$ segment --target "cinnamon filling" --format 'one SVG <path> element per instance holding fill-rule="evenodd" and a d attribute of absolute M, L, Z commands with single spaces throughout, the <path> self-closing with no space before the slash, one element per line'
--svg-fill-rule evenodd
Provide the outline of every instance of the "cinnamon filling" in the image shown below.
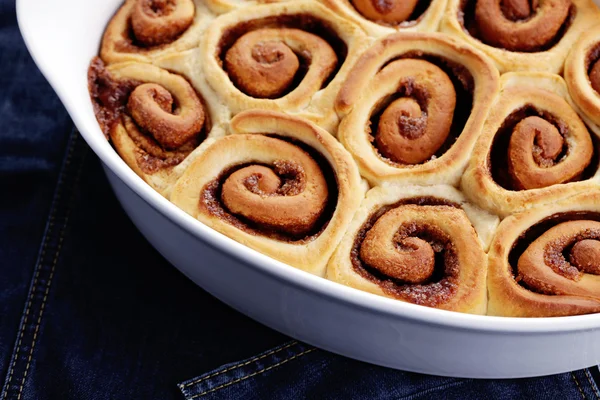
<path fill-rule="evenodd" d="M 407 27 L 416 24 L 427 10 L 431 2 L 430 0 L 351 0 L 352 4 L 357 11 L 365 18 L 382 25 Z"/>
<path fill-rule="evenodd" d="M 458 18 L 466 31 L 472 36 L 491 46 L 517 52 L 538 52 L 548 50 L 560 41 L 571 24 L 576 14 L 576 9 L 571 0 L 463 0 L 459 12 Z"/>
<path fill-rule="evenodd" d="M 572 265 L 580 271 L 591 274 L 600 275 L 600 240 L 596 237 L 593 239 L 586 239 L 580 240 L 574 244 L 570 252 L 570 258 L 569 260 Z M 595 236 L 597 236 L 597 230 Z"/>
<path fill-rule="evenodd" d="M 224 32 L 219 43 L 217 54 L 219 60 L 235 86 L 243 92 L 252 97 L 273 99 L 282 97 L 291 92 L 305 79 L 309 79 L 315 91 L 326 87 L 342 66 L 347 54 L 347 46 L 328 23 L 308 14 L 291 14 L 274 16 L 243 22 L 231 27 Z"/>
<path fill-rule="evenodd" d="M 421 164 L 441 156 L 452 146 L 464 128 L 472 110 L 473 77 L 463 66 L 442 58 L 420 52 L 410 52 L 389 62 L 380 70 L 379 74 L 392 74 L 400 80 L 399 86 L 395 94 L 383 99 L 375 106 L 367 129 L 371 140 L 384 160 L 396 166 Z"/>
<path fill-rule="evenodd" d="M 595 147 L 591 141 L 581 157 L 575 160 L 569 165 L 564 162 L 570 155 L 568 142 L 569 130 L 567 124 L 547 111 L 539 110 L 531 104 L 515 111 L 505 118 L 494 139 L 489 156 L 490 173 L 497 184 L 507 190 L 525 190 L 547 187 L 551 185 L 589 179 L 593 174 L 598 164 L 594 152 Z"/>
<path fill-rule="evenodd" d="M 281 141 L 280 146 L 286 146 L 285 152 L 294 152 L 294 159 L 282 159 L 271 165 L 264 165 L 257 163 L 250 163 L 234 166 L 222 173 L 203 188 L 200 197 L 200 207 L 237 228 L 253 235 L 258 235 L 285 242 L 307 243 L 315 239 L 325 229 L 337 206 L 338 192 L 336 176 L 331 166 L 321 154 L 314 149 L 302 143 L 281 137 L 269 136 L 269 140 Z"/>
<path fill-rule="evenodd" d="M 597 43 L 591 50 L 588 55 L 586 62 L 586 68 L 588 72 L 588 76 L 592 87 L 599 95 L 600 93 L 600 43 Z"/>
<path fill-rule="evenodd" d="M 600 93 L 600 62 L 597 61 L 593 66 L 590 71 L 589 77 L 591 84 L 592 88 L 598 93 Z"/>
<path fill-rule="evenodd" d="M 103 132 L 107 138 L 115 123 L 119 121 L 126 108 L 127 101 L 130 93 L 141 83 L 133 80 L 126 81 L 122 80 L 118 81 L 114 80 L 106 70 L 104 62 L 98 57 L 94 57 L 91 62 L 88 72 L 88 89 L 92 99 L 92 103 L 96 117 Z"/>
<path fill-rule="evenodd" d="M 438 228 L 428 224 L 404 223 L 399 226 L 393 222 L 397 217 L 402 215 L 404 206 L 437 207 L 445 207 L 460 208 L 460 205 L 442 199 L 431 197 L 416 197 L 409 199 L 404 199 L 394 204 L 383 207 L 373 213 L 357 233 L 350 255 L 354 270 L 362 277 L 380 286 L 385 293 L 394 297 L 417 304 L 433 307 L 449 300 L 457 288 L 459 268 L 457 255 L 452 239 Z"/>
<path fill-rule="evenodd" d="M 138 148 L 136 156 L 139 165 L 145 173 L 153 173 L 161 169 L 179 164 L 188 154 L 196 148 L 210 128 L 210 122 L 204 111 L 204 106 L 200 97 L 184 79 L 182 91 L 186 95 L 186 99 L 177 99 L 167 90 L 158 84 L 126 79 L 114 79 L 99 58 L 94 58 L 88 72 L 88 84 L 95 115 L 107 139 L 117 124 L 121 123 Z"/>
<path fill-rule="evenodd" d="M 564 294 L 560 289 L 545 283 L 535 275 L 535 270 L 546 265 L 556 273 L 573 281 L 579 281 L 583 273 L 600 275 L 600 213 L 594 212 L 568 212 L 557 213 L 542 220 L 524 232 L 513 245 L 508 258 L 515 279 L 522 286 L 537 293 L 552 295 Z"/>

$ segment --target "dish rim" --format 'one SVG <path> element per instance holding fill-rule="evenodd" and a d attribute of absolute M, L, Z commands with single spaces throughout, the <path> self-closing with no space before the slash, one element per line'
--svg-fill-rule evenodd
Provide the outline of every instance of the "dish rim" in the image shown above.
<path fill-rule="evenodd" d="M 453 329 L 499 333 L 528 334 L 541 334 L 564 333 L 600 329 L 600 313 L 584 315 L 544 318 L 523 318 L 474 315 L 430 308 L 376 295 L 343 285 L 298 269 L 271 258 L 243 245 L 203 224 L 177 207 L 153 189 L 131 170 L 112 148 L 102 133 L 96 120 L 85 117 L 80 107 L 92 105 L 80 105 L 72 100 L 72 96 L 61 82 L 64 77 L 51 68 L 50 63 L 40 58 L 39 44 L 35 38 L 35 27 L 27 21 L 25 1 L 17 0 L 16 7 L 18 24 L 27 48 L 35 63 L 56 93 L 72 119 L 74 124 L 86 142 L 100 159 L 121 181 L 155 210 L 188 233 L 212 247 L 242 263 L 249 265 L 265 275 L 336 302 L 348 304 L 355 308 L 394 319 L 408 320 L 424 324 L 443 326 Z M 85 85 L 87 91 L 87 79 Z"/>

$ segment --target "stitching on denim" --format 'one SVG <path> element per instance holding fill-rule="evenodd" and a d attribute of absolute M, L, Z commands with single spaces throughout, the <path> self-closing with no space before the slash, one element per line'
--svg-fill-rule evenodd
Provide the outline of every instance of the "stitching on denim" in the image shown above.
<path fill-rule="evenodd" d="M 12 379 L 14 371 L 19 355 L 25 328 L 27 325 L 31 307 L 32 303 L 31 297 L 36 291 L 37 284 L 40 272 L 39 267 L 34 278 L 33 286 L 28 300 L 27 307 L 25 311 L 24 321 L 19 331 L 19 337 L 15 353 L 8 376 L 8 377 L 3 394 L 3 398 L 6 398 Z M 40 257 L 40 261 L 45 255 L 48 242 L 45 238 L 44 243 Z M 53 220 L 55 215 L 55 211 L 51 215 L 49 223 L 49 228 L 53 226 L 54 222 Z"/>
<path fill-rule="evenodd" d="M 23 377 L 20 384 L 17 399 L 20 400 L 22 396 L 22 391 L 23 391 L 25 382 L 32 359 L 38 335 L 40 325 L 44 314 L 46 303 L 53 279 L 55 271 L 56 264 L 62 249 L 62 244 L 64 240 L 65 229 L 63 228 L 61 231 L 59 242 L 55 255 L 46 287 L 40 309 L 40 313 L 36 323 L 32 344 L 29 352 L 26 366 Z M 68 217 L 66 217 L 64 226 L 66 226 L 68 222 Z"/>
<path fill-rule="evenodd" d="M 578 389 L 578 390 L 582 397 L 582 399 L 586 400 L 586 396 L 582 389 L 582 388 L 574 372 L 571 372 L 571 375 Z"/>
<path fill-rule="evenodd" d="M 57 263 L 61 253 L 67 226 L 69 222 L 75 196 L 76 189 L 79 183 L 84 163 L 82 159 L 76 172 L 74 181 L 70 189 L 70 194 L 65 215 L 64 222 L 60 228 L 59 239 L 54 256 L 50 273 L 40 308 L 39 316 L 36 322 L 33 338 L 32 345 L 31 345 L 23 377 L 20 384 L 17 400 L 21 399 L 26 379 L 31 363 L 33 357 L 33 353 L 36 346 L 39 330 L 44 313 L 56 268 Z M 79 138 L 76 134 L 72 148 L 75 148 Z"/>
<path fill-rule="evenodd" d="M 18 360 L 24 334 L 25 330 L 28 325 L 28 321 L 33 301 L 34 294 L 37 293 L 37 287 L 41 270 L 41 264 L 45 258 L 50 236 L 54 228 L 55 220 L 58 210 L 57 206 L 63 193 L 58 189 L 55 196 L 52 201 L 53 207 L 51 211 L 46 231 L 43 240 L 42 251 L 40 252 L 39 261 L 36 266 L 36 272 L 31 290 L 28 296 L 28 300 L 22 325 L 19 330 L 19 337 L 15 351 L 2 397 L 3 399 L 8 395 L 8 391 L 10 387 L 14 372 L 14 369 Z M 73 161 L 73 154 L 76 147 L 76 142 L 74 141 L 69 148 L 62 171 L 67 171 Z M 57 183 L 57 187 L 63 184 L 66 175 L 61 173 Z M 23 391 L 21 387 L 19 392 Z"/>
<path fill-rule="evenodd" d="M 249 375 L 243 377 L 221 385 L 207 391 L 202 392 L 195 395 L 188 399 L 191 400 L 201 397 L 224 388 L 240 382 L 268 371 L 278 367 L 286 363 L 295 359 L 303 356 L 312 352 L 316 350 L 316 348 L 312 348 L 293 356 L 285 359 L 273 365 L 255 372 Z"/>
<path fill-rule="evenodd" d="M 421 391 L 416 392 L 400 398 L 406 400 L 413 399 L 420 396 L 427 395 L 443 390 L 459 386 L 471 381 L 472 380 L 457 380 L 459 381 L 454 380 L 454 381 L 446 383 L 436 386 L 432 388 L 425 389 Z"/>
<path fill-rule="evenodd" d="M 191 382 L 185 384 L 181 384 L 178 386 L 182 389 L 204 381 L 235 369 L 243 367 L 272 355 L 289 348 L 300 343 L 297 341 L 293 341 L 282 347 L 280 347 L 262 355 L 253 358 L 247 361 L 236 364 L 224 370 L 216 372 L 208 376 L 199 378 Z"/>
<path fill-rule="evenodd" d="M 596 398 L 596 399 L 600 399 L 600 392 L 599 392 L 597 387 L 592 378 L 590 373 L 588 369 L 587 368 L 583 370 L 589 383 L 592 388 L 593 391 Z"/>

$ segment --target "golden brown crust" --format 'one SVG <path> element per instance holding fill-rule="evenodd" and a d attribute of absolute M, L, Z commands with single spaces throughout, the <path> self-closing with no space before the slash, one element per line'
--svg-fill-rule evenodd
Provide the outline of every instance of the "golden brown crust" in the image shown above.
<path fill-rule="evenodd" d="M 490 30 L 489 37 L 478 38 L 471 35 L 465 24 L 477 24 L 477 21 L 468 21 L 464 19 L 475 18 L 465 11 L 464 5 L 470 2 L 463 0 L 449 0 L 448 6 L 440 24 L 440 31 L 451 35 L 485 52 L 494 62 L 501 73 L 512 71 L 545 71 L 555 73 L 562 73 L 565 58 L 578 37 L 582 34 L 600 18 L 600 13 L 592 0 L 572 0 L 572 10 L 561 28 L 556 31 L 549 19 L 554 19 L 556 12 L 559 7 L 553 3 L 558 0 L 541 0 L 533 17 L 528 16 L 524 19 L 514 18 L 518 21 L 512 21 L 502 14 L 499 0 L 492 0 L 486 1 L 497 11 L 493 12 L 487 9 L 475 11 L 491 21 L 481 20 L 479 29 Z M 553 38 L 543 44 L 540 51 L 526 45 L 543 37 L 542 33 L 546 31 Z M 527 41 L 525 45 L 519 45 L 519 35 Z M 492 35 L 497 35 L 497 41 L 488 41 Z M 477 1 L 477 8 L 483 7 L 483 2 Z M 509 48 L 515 48 L 515 51 L 507 50 L 503 45 Z M 562 0 L 557 2 L 563 4 Z M 535 32 L 531 34 L 528 30 Z M 486 40 L 489 44 L 481 40 Z"/>
<path fill-rule="evenodd" d="M 490 248 L 488 282 L 489 300 L 488 315 L 524 317 L 545 317 L 583 314 L 600 312 L 600 275 L 593 271 L 584 272 L 576 269 L 576 277 L 569 278 L 562 271 L 553 269 L 557 260 L 571 268 L 577 268 L 566 260 L 561 252 L 554 259 L 552 247 L 563 240 L 570 245 L 580 240 L 571 236 L 573 230 L 584 239 L 589 236 L 594 225 L 600 225 L 600 191 L 592 190 L 560 201 L 549 207 L 540 207 L 506 218 L 500 225 Z M 523 246 L 518 243 L 523 234 L 527 240 Z M 539 250 L 547 253 L 540 258 Z M 523 284 L 518 283 L 515 277 L 516 275 Z"/>
<path fill-rule="evenodd" d="M 398 31 L 407 32 L 432 32 L 436 31 L 446 8 L 447 0 L 431 0 L 424 10 L 421 2 L 400 0 L 385 2 L 370 0 L 324 0 L 323 3 L 345 18 L 359 25 L 369 36 L 380 37 L 388 35 Z M 390 7 L 386 7 L 389 3 Z"/>
<path fill-rule="evenodd" d="M 370 190 L 328 265 L 327 278 L 351 287 L 392 298 L 436 308 L 484 315 L 486 308 L 486 252 L 487 244 L 499 221 L 497 217 L 467 203 L 465 198 L 454 188 L 442 185 L 425 187 L 388 185 Z"/>
<path fill-rule="evenodd" d="M 324 275 L 326 263 L 334 250 L 364 195 L 358 171 L 350 156 L 336 140 L 324 130 L 303 119 L 271 111 L 250 110 L 239 114 L 231 121 L 231 135 L 217 140 L 205 148 L 178 181 L 170 198 L 179 207 L 202 222 L 237 241 L 290 265 L 320 276 Z M 221 188 L 234 198 L 224 213 L 215 202 L 223 201 L 223 195 L 211 195 L 212 186 Z M 255 213 L 249 206 L 250 200 L 261 204 L 261 200 L 270 206 L 270 213 L 261 211 L 262 205 Z M 323 186 L 323 176 L 330 167 L 334 175 L 328 177 L 328 188 Z M 229 171 L 242 171 L 242 189 L 237 183 L 240 179 Z M 321 171 L 314 171 L 314 161 L 310 161 L 311 157 L 320 163 Z M 267 180 L 282 179 L 275 189 Z M 287 224 L 299 218 L 308 224 Z M 327 197 L 328 205 L 323 206 L 323 196 Z M 314 225 L 315 217 L 321 221 Z M 229 191 L 237 186 L 238 191 Z M 323 214 L 323 207 L 329 209 Z M 296 229 L 305 226 L 300 232 Z"/>
<path fill-rule="evenodd" d="M 150 62 L 156 58 L 190 49 L 198 45 L 203 31 L 215 15 L 206 6 L 203 0 L 178 0 L 179 6 L 169 12 L 165 12 L 164 16 L 156 15 L 150 17 L 145 13 L 139 10 L 147 2 L 140 0 L 126 0 L 108 24 L 103 37 L 100 52 L 100 56 L 104 62 L 109 63 L 132 61 L 143 62 Z M 141 27 L 137 30 L 139 38 L 135 37 L 135 31 L 131 24 L 137 23 Z M 137 19 L 133 18 L 134 14 L 144 16 Z M 194 11 L 190 19 L 190 10 Z"/>
<path fill-rule="evenodd" d="M 501 216 L 506 216 L 540 204 L 551 203 L 582 190 L 597 188 L 599 180 L 597 161 L 598 155 L 594 153 L 591 135 L 578 115 L 576 106 L 571 101 L 565 83 L 559 76 L 546 73 L 506 73 L 502 78 L 502 89 L 489 114 L 461 183 L 464 192 L 477 204 Z M 513 150 L 507 141 L 514 142 L 515 130 L 519 121 L 528 120 L 537 116 L 551 126 L 559 128 L 563 144 L 557 157 L 548 165 L 534 161 L 535 151 L 541 151 L 539 137 L 529 137 L 528 146 L 516 144 Z"/>
<path fill-rule="evenodd" d="M 187 165 L 196 155 L 196 147 L 206 138 L 218 137 L 224 135 L 223 126 L 225 113 L 215 104 L 205 106 L 199 88 L 194 88 L 182 77 L 152 65 L 129 62 L 109 65 L 105 70 L 115 82 L 130 83 L 132 90 L 127 94 L 126 105 L 122 112 L 109 129 L 110 138 L 116 150 L 126 163 L 143 179 L 161 194 L 167 198 L 172 187 Z M 167 96 L 171 101 L 165 110 L 162 96 Z M 173 104 L 177 104 L 176 113 L 172 112 Z M 184 129 L 177 134 L 176 129 Z"/>
<path fill-rule="evenodd" d="M 338 138 L 354 156 L 363 176 L 372 183 L 395 182 L 406 184 L 458 184 L 460 178 L 499 85 L 498 72 L 482 54 L 443 35 L 430 33 L 397 33 L 376 41 L 354 65 L 336 100 L 336 109 L 343 119 L 338 131 Z M 446 140 L 441 149 L 439 145 L 445 141 L 434 140 L 425 161 L 417 164 L 402 164 L 381 155 L 386 153 L 386 148 L 378 149 L 377 132 L 374 125 L 374 119 L 377 112 L 382 112 L 386 102 L 397 97 L 415 100 L 423 111 L 429 114 L 427 125 L 432 124 L 436 111 L 427 109 L 439 103 L 447 106 L 452 98 L 443 90 L 439 89 L 442 79 L 429 79 L 423 65 L 442 74 L 452 75 L 452 83 L 457 93 L 456 105 L 462 107 L 460 123 L 452 121 L 452 142 Z M 410 131 L 421 131 L 419 118 L 411 118 L 407 123 Z M 411 146 L 436 136 L 424 136 L 414 135 L 414 139 L 404 141 Z M 442 133 L 448 129 L 448 118 L 439 120 Z M 430 99 L 437 92 L 439 99 Z M 472 108 L 467 104 L 472 96 Z M 409 69 L 411 63 L 419 65 Z M 456 109 L 451 103 L 449 108 Z M 394 126 L 394 117 L 390 122 Z"/>
<path fill-rule="evenodd" d="M 358 26 L 340 17 L 324 6 L 314 1 L 301 0 L 248 7 L 222 15 L 211 24 L 201 45 L 201 54 L 211 56 L 203 59 L 202 66 L 204 74 L 210 85 L 224 100 L 234 114 L 252 108 L 282 111 L 308 118 L 331 132 L 335 132 L 338 123 L 337 116 L 333 110 L 333 102 L 340 85 L 352 64 L 367 44 L 367 38 Z M 233 44 L 261 28 L 269 28 L 273 42 L 279 42 L 290 48 L 300 60 L 300 69 L 306 68 L 306 73 L 300 78 L 295 77 L 294 81 L 282 92 L 272 98 L 255 98 L 230 78 L 224 54 L 229 53 Z M 329 61 L 321 59 L 332 51 L 319 51 L 323 44 L 336 52 L 338 59 L 333 70 Z M 312 45 L 304 41 L 303 36 L 310 38 L 310 43 L 319 42 L 314 54 Z M 272 31 L 281 30 L 280 35 Z M 301 30 L 304 35 L 297 35 Z M 307 62 L 314 57 L 314 62 Z M 345 51 L 339 47 L 344 45 Z"/>
<path fill-rule="evenodd" d="M 226 13 L 236 9 L 255 5 L 260 4 L 264 4 L 280 2 L 285 1 L 291 1 L 289 0 L 204 0 L 204 2 L 214 13 L 219 14 Z"/>
<path fill-rule="evenodd" d="M 598 59 L 600 55 L 600 27 L 596 27 L 583 34 L 570 51 L 565 63 L 564 76 L 571 95 L 575 103 L 583 112 L 582 116 L 588 125 L 598 134 L 600 134 L 600 93 L 591 85 L 590 74 L 591 63 L 598 65 Z"/>

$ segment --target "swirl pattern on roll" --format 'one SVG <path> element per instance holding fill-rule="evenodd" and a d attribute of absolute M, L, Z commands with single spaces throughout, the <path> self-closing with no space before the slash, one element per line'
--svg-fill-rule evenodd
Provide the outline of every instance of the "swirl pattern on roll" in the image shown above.
<path fill-rule="evenodd" d="M 578 132 L 569 132 L 565 124 L 551 115 L 531 109 L 530 113 L 539 115 L 527 116 L 519 121 L 512 129 L 507 154 L 511 186 L 514 190 L 524 190 L 542 188 L 557 184 L 570 182 L 582 176 L 583 172 L 590 163 L 593 155 L 593 144 L 586 127 L 583 123 L 579 123 L 577 127 Z M 566 136 L 574 137 L 579 146 L 569 146 Z M 577 115 L 573 112 L 572 119 L 577 120 Z"/>
<path fill-rule="evenodd" d="M 484 253 L 481 249 L 475 232 L 464 212 L 454 207 L 442 205 L 434 206 L 402 205 L 385 213 L 369 228 L 364 233 L 364 240 L 357 244 L 359 257 L 355 259 L 355 268 L 366 277 L 376 282 L 386 293 L 403 300 L 432 307 L 439 307 L 456 295 L 460 281 L 460 268 L 481 268 L 485 261 Z M 460 265 L 468 260 L 468 264 Z"/>
<path fill-rule="evenodd" d="M 415 187 L 390 185 L 371 189 L 328 266 L 328 278 L 356 288 L 403 301 L 435 308 L 474 313 L 484 313 L 486 306 L 485 286 L 486 266 L 485 246 L 498 223 L 498 218 L 466 203 L 460 192 L 448 186 Z"/>
<path fill-rule="evenodd" d="M 490 296 L 491 312 L 496 315 L 542 317 L 591 313 L 600 311 L 600 214 L 597 209 L 598 191 L 591 191 L 558 203 L 554 208 L 555 213 L 551 213 L 550 208 L 539 210 L 532 210 L 510 218 L 502 223 L 492 246 L 493 251 L 490 255 Z"/>
<path fill-rule="evenodd" d="M 105 63 L 111 63 L 131 61 L 142 62 L 151 62 L 163 56 L 175 54 L 196 47 L 199 43 L 202 31 L 214 17 L 206 5 L 204 0 L 126 0 L 110 21 L 104 33 L 100 50 L 100 56 Z"/>
<path fill-rule="evenodd" d="M 336 108 L 343 118 L 338 131 L 339 139 L 353 154 L 364 176 L 374 184 L 390 181 L 408 184 L 457 184 L 468 159 L 467 154 L 474 144 L 498 87 L 498 74 L 491 63 L 479 54 L 441 34 L 407 33 L 391 35 L 375 42 L 354 66 L 337 97 Z"/>
<path fill-rule="evenodd" d="M 361 200 L 360 177 L 351 157 L 333 137 L 306 120 L 271 111 L 250 110 L 237 115 L 231 122 L 231 135 L 208 142 L 177 183 L 171 197 L 173 202 L 194 217 L 236 240 L 294 266 L 318 275 L 323 275 L 325 265 Z"/>
<path fill-rule="evenodd" d="M 273 152 L 277 157 L 270 162 L 244 165 L 234 168 L 234 172 L 220 178 L 207 186 L 202 196 L 206 207 L 230 219 L 241 226 L 246 224 L 248 229 L 267 231 L 278 237 L 287 237 L 300 240 L 319 231 L 322 227 L 318 226 L 330 200 L 328 183 L 318 162 L 298 146 L 277 138 L 256 135 L 247 137 L 239 136 L 229 140 L 243 145 L 249 150 L 259 147 Z M 217 212 L 217 200 L 223 205 Z M 220 191 L 220 199 L 214 196 Z M 332 193 L 333 199 L 337 195 Z"/>
<path fill-rule="evenodd" d="M 477 0 L 475 7 L 475 23 L 478 35 L 486 44 L 517 52 L 528 52 L 539 51 L 550 47 L 559 39 L 564 26 L 568 22 L 570 10 L 572 4 L 571 0 L 536 0 L 532 2 L 525 0 L 511 0 L 507 1 L 495 0 Z"/>
<path fill-rule="evenodd" d="M 518 274 L 517 279 L 524 282 L 529 287 L 536 291 L 547 294 L 566 294 L 588 296 L 600 296 L 600 278 L 594 282 L 586 279 L 586 274 L 600 276 L 600 222 L 589 220 L 576 220 L 560 223 L 547 231 L 530 244 L 518 260 Z M 548 268 L 561 277 L 554 281 L 548 281 L 546 277 Z"/>
<path fill-rule="evenodd" d="M 524 210 L 540 202 L 552 202 L 586 187 L 592 188 L 597 185 L 598 158 L 593 137 L 572 103 L 565 84 L 560 76 L 546 73 L 508 73 L 502 76 L 502 89 L 488 117 L 469 164 L 462 178 L 462 188 L 473 201 L 485 208 L 503 216 Z"/>
<path fill-rule="evenodd" d="M 172 42 L 184 32 L 191 25 L 194 18 L 195 11 L 195 7 L 192 0 L 136 0 L 131 15 L 131 26 L 135 40 L 144 46 L 154 46 L 166 44 Z"/>
<path fill-rule="evenodd" d="M 446 73 L 434 64 L 424 60 L 414 59 L 393 61 L 380 72 L 381 76 L 392 75 L 400 81 L 399 93 L 401 97 L 391 102 L 381 113 L 375 134 L 375 143 L 380 152 L 386 157 L 395 162 L 403 164 L 419 164 L 432 158 L 440 149 L 447 139 L 452 125 L 456 102 L 456 93 L 453 83 Z"/>
<path fill-rule="evenodd" d="M 296 0 L 254 5 L 223 14 L 214 20 L 207 30 L 201 47 L 203 56 L 200 62 L 203 74 L 234 115 L 248 109 L 262 109 L 285 112 L 306 118 L 317 123 L 334 135 L 340 119 L 333 108 L 333 102 L 352 61 L 356 59 L 368 44 L 368 38 L 360 27 L 337 15 L 331 8 L 312 0 Z"/>
<path fill-rule="evenodd" d="M 449 4 L 440 26 L 440 30 L 464 41 L 484 52 L 493 60 L 501 73 L 521 71 L 541 71 L 558 74 L 562 74 L 566 57 L 578 39 L 597 24 L 600 15 L 600 11 L 593 0 L 448 0 Z"/>
<path fill-rule="evenodd" d="M 206 133 L 207 118 L 202 101 L 193 87 L 182 77 L 150 65 L 133 63 L 115 64 L 105 69 L 99 60 L 90 70 L 90 84 L 97 116 L 105 132 L 112 140 L 119 153 L 131 164 L 135 160 L 136 168 L 147 174 L 152 174 L 164 168 L 179 164 L 200 142 Z"/>
<path fill-rule="evenodd" d="M 301 79 L 313 82 L 310 86 L 321 87 L 334 71 L 338 63 L 336 53 L 327 41 L 316 35 L 299 29 L 287 28 L 265 28 L 249 32 L 240 37 L 226 53 L 225 60 L 225 68 L 235 85 L 246 94 L 258 98 L 278 98 L 292 90 L 302 69 L 307 71 Z"/>

